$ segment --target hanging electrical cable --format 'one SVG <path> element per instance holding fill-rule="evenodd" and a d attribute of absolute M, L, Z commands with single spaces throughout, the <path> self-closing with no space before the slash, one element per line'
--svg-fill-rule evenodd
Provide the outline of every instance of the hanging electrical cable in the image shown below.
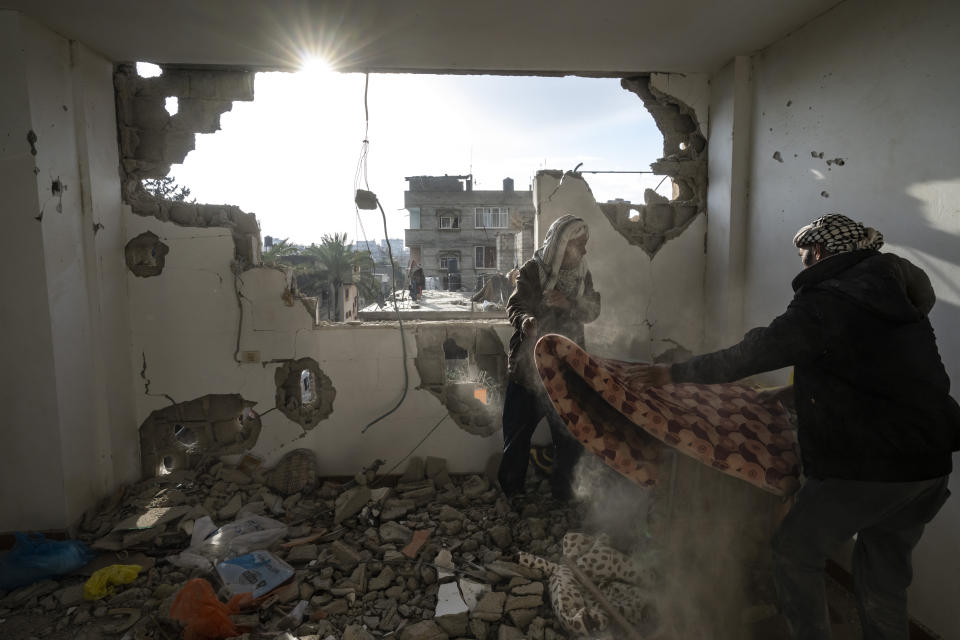
<path fill-rule="evenodd" d="M 407 349 L 404 328 L 396 293 L 397 289 L 396 277 L 397 265 L 394 261 L 385 212 L 377 196 L 370 190 L 368 180 L 369 130 L 369 109 L 368 105 L 369 73 L 365 76 L 364 96 L 365 130 L 354 183 L 356 215 L 362 231 L 363 227 L 360 215 L 360 210 L 372 210 L 379 209 L 382 219 L 384 235 L 390 266 L 391 296 L 396 314 L 400 332 L 402 355 L 401 363 L 403 379 L 403 386 L 401 396 L 395 405 L 389 410 L 364 426 L 360 433 L 365 433 L 369 428 L 393 413 L 401 406 L 405 399 L 409 388 L 409 375 L 407 369 Z M 361 179 L 364 188 L 360 189 Z M 364 230 L 364 239 L 366 243 L 366 236 Z"/>

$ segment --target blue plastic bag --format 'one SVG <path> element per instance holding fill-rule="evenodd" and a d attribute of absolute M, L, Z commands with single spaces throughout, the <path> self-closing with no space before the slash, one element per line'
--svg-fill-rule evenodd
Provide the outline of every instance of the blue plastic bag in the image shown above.
<path fill-rule="evenodd" d="M 84 543 L 75 540 L 63 541 L 48 540 L 41 534 L 15 533 L 16 542 L 12 550 L 0 557 L 0 589 L 8 590 L 31 584 L 48 577 L 62 575 L 80 568 L 97 556 Z"/>

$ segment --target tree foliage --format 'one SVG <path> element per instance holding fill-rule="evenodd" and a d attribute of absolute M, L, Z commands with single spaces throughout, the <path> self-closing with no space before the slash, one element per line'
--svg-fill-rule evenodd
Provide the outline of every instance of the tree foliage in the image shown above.
<path fill-rule="evenodd" d="M 290 243 L 288 239 L 276 241 L 263 255 L 264 262 L 280 262 L 291 264 L 294 268 L 298 289 L 302 295 L 320 298 L 332 302 L 328 308 L 329 316 L 336 316 L 343 302 L 338 294 L 346 284 L 356 284 L 362 303 L 367 304 L 382 298 L 380 283 L 372 274 L 373 262 L 368 251 L 353 251 L 347 241 L 347 233 L 324 234 L 320 243 L 303 246 Z"/>
<path fill-rule="evenodd" d="M 144 179 L 142 183 L 147 192 L 157 197 L 173 201 L 182 202 L 186 201 L 192 192 L 187 186 L 178 185 L 172 176 L 166 176 L 158 179 Z M 189 202 L 197 202 L 195 198 Z"/>

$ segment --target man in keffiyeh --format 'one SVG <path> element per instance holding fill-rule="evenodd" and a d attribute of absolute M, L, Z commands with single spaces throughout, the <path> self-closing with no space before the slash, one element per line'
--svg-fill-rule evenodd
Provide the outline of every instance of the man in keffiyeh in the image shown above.
<path fill-rule="evenodd" d="M 543 245 L 520 269 L 515 290 L 508 301 L 507 312 L 515 331 L 511 338 L 508 362 L 509 378 L 503 410 L 504 453 L 498 472 L 498 480 L 505 494 L 510 496 L 522 491 L 527 468 L 531 437 L 540 419 L 546 417 L 550 427 L 554 451 L 551 476 L 553 496 L 564 501 L 572 496 L 571 484 L 574 465 L 582 450 L 555 411 L 543 388 L 534 363 L 533 348 L 539 336 L 549 333 L 561 334 L 584 346 L 584 324 L 596 319 L 600 311 L 600 295 L 596 292 L 584 258 L 589 233 L 586 222 L 572 215 L 564 215 L 556 220 L 547 231 Z"/>
<path fill-rule="evenodd" d="M 794 238 L 804 268 L 793 280 L 794 297 L 786 311 L 768 326 L 751 330 L 738 345 L 669 366 L 653 365 L 637 370 L 637 382 L 658 385 L 674 382 L 721 383 L 790 366 L 795 367 L 792 397 L 797 412 L 799 444 L 806 481 L 773 539 L 774 576 L 782 610 L 796 639 L 828 639 L 830 635 L 823 577 L 825 560 L 856 534 L 852 569 L 864 638 L 908 639 L 907 588 L 912 580 L 911 553 L 929 522 L 949 497 L 948 476 L 952 469 L 951 452 L 960 449 L 960 406 L 949 396 L 950 384 L 927 316 L 936 299 L 930 281 L 921 269 L 894 254 L 878 252 L 884 241 L 880 232 L 833 212 L 800 229 Z"/>

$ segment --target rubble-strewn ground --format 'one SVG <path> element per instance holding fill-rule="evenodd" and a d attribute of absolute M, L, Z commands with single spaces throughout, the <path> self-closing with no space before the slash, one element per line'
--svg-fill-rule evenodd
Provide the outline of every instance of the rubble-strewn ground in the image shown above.
<path fill-rule="evenodd" d="M 375 478 L 365 487 L 366 476 L 357 475 L 362 484 L 327 481 L 312 492 L 279 497 L 263 484 L 264 477 L 217 463 L 199 471 L 178 472 L 131 486 L 85 517 L 77 537 L 91 544 L 124 548 L 100 563 L 145 563 L 141 553 L 156 563 L 130 584 L 117 587 L 117 594 L 92 603 L 82 599 L 82 586 L 87 576 L 67 576 L 18 589 L 0 599 L 0 638 L 11 639 L 179 638 L 179 625 L 167 618 L 173 596 L 189 578 L 204 577 L 220 588 L 216 574 L 173 566 L 164 559 L 189 547 L 193 520 L 208 514 L 219 526 L 250 512 L 281 520 L 289 526 L 287 537 L 270 549 L 297 569 L 294 581 L 267 598 L 258 611 L 241 619 L 254 625 L 247 638 L 283 637 L 276 625 L 301 599 L 309 602 L 306 620 L 288 633 L 301 639 L 398 637 L 402 640 L 453 638 L 566 638 L 553 616 L 542 575 L 514 563 L 517 549 L 557 557 L 564 532 L 578 527 L 578 511 L 552 501 L 545 484 L 531 474 L 528 495 L 509 501 L 482 476 L 450 477 L 443 462 L 430 458 L 427 465 L 415 461 L 400 480 Z M 494 609 L 455 616 L 434 621 L 440 584 L 435 559 L 442 549 L 450 550 L 457 577 L 466 576 L 507 595 Z M 150 507 L 190 507 L 182 517 L 141 531 L 111 532 L 117 523 Z M 416 530 L 430 530 L 430 537 L 412 560 L 401 552 Z M 319 539 L 284 550 L 282 542 L 322 533 Z"/>
<path fill-rule="evenodd" d="M 0 596 L 0 638 L 14 640 L 93 640 L 106 637 L 127 640 L 174 640 L 182 637 L 181 624 L 169 618 L 173 597 L 188 580 L 199 577 L 209 580 L 225 603 L 229 596 L 214 570 L 177 567 L 167 559 L 189 548 L 194 521 L 208 515 L 220 526 L 252 513 L 285 522 L 288 533 L 269 549 L 296 569 L 293 580 L 259 600 L 257 608 L 234 618 L 248 629 L 244 639 L 355 640 L 443 640 L 452 638 L 557 640 L 569 637 L 553 615 L 546 577 L 515 562 L 520 550 L 559 561 L 563 536 L 570 531 L 607 532 L 618 547 L 648 560 L 660 584 L 651 594 L 651 604 L 661 622 L 649 637 L 667 639 L 694 637 L 776 640 L 787 637 L 784 623 L 776 613 L 766 558 L 763 513 L 753 508 L 717 518 L 717 512 L 673 504 L 664 516 L 668 501 L 629 483 L 597 462 L 591 474 L 581 471 L 580 501 L 567 505 L 553 501 L 546 480 L 530 471 L 525 494 L 508 500 L 482 475 L 450 476 L 442 458 L 412 459 L 402 477 L 379 477 L 372 470 L 345 481 L 307 479 L 303 491 L 282 496 L 276 487 L 305 480 L 296 468 L 287 473 L 239 469 L 213 460 L 194 469 L 142 481 L 115 494 L 85 516 L 75 535 L 104 554 L 77 574 L 45 580 Z M 111 564 L 139 564 L 145 568 L 133 583 L 116 587 L 116 594 L 94 602 L 83 600 L 83 585 L 92 570 Z M 859 637 L 851 595 L 831 582 L 831 613 L 836 638 Z M 130 518 L 158 508 L 173 508 L 153 527 L 137 529 Z M 446 605 L 451 589 L 470 603 L 469 611 Z M 285 618 L 302 600 L 307 603 L 303 621 Z M 428 532 L 429 536 L 418 550 L 407 545 Z M 469 589 L 490 590 L 471 600 Z M 627 637 L 616 629 L 603 638 Z"/>

